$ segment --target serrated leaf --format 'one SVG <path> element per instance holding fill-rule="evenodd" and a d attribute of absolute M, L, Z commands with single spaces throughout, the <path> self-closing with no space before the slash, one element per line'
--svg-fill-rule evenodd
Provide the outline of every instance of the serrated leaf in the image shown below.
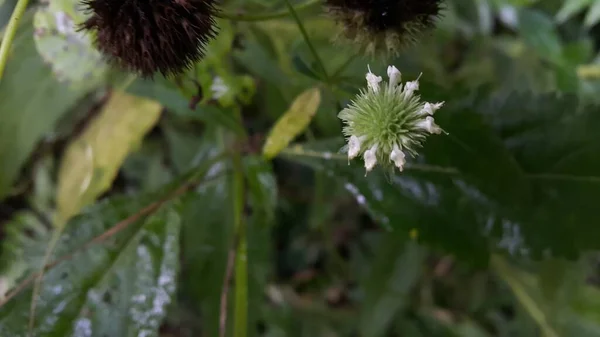
<path fill-rule="evenodd" d="M 114 92 L 98 116 L 92 120 L 83 133 L 69 145 L 62 160 L 58 178 L 58 186 L 56 198 L 59 224 L 78 213 L 81 208 L 93 202 L 96 198 L 110 187 L 118 171 L 129 152 L 136 148 L 145 135 L 154 125 L 157 121 L 162 108 L 160 104 L 154 101 L 129 95 L 121 92 Z"/>
<path fill-rule="evenodd" d="M 278 120 L 271 130 L 263 148 L 263 155 L 268 159 L 275 157 L 283 149 L 298 135 L 306 129 L 310 123 L 320 104 L 321 97 L 319 88 L 312 88 L 305 91 L 295 98 L 290 107 Z"/>
<path fill-rule="evenodd" d="M 452 253 L 465 260 L 478 264 L 485 264 L 487 260 L 488 246 L 487 238 L 474 210 L 482 206 L 469 203 L 459 186 L 464 186 L 465 182 L 455 177 L 455 171 L 444 167 L 422 165 L 408 166 L 403 173 L 386 178 L 382 171 L 373 171 L 365 178 L 364 167 L 355 161 L 348 164 L 347 157 L 336 153 L 343 143 L 339 141 L 324 141 L 294 146 L 283 151 L 283 157 L 308 166 L 325 175 L 329 179 L 335 179 L 342 183 L 347 191 L 355 198 L 358 205 L 367 211 L 375 222 L 386 229 L 406 235 L 417 228 L 419 240 L 433 247 Z"/>
<path fill-rule="evenodd" d="M 162 209 L 145 219 L 136 221 L 103 243 L 88 247 L 45 273 L 36 308 L 36 325 L 31 333 L 35 336 L 45 337 L 56 336 L 124 336 L 128 334 L 150 336 L 158 336 L 158 329 L 175 292 L 178 263 L 178 247 L 180 219 L 176 211 L 166 204 Z M 124 219 L 129 217 L 157 197 L 153 196 L 118 197 L 96 204 L 71 222 L 60 239 L 52 260 L 74 251 Z M 28 335 L 27 331 L 31 294 L 29 289 L 0 308 L 0 335 L 19 337 Z M 36 250 L 43 251 L 45 247 L 38 246 Z"/>
<path fill-rule="evenodd" d="M 33 40 L 32 13 L 28 13 L 23 18 L 16 36 L 12 50 L 0 87 L 0 162 L 0 200 L 6 195 L 11 185 L 36 144 L 45 134 L 53 129 L 56 122 L 86 94 L 85 88 L 81 87 L 70 88 L 57 82 L 38 54 Z"/>

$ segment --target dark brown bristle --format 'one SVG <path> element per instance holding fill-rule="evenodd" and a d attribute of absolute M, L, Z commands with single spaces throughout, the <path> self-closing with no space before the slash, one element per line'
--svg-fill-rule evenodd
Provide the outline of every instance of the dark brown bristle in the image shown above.
<path fill-rule="evenodd" d="M 371 46 L 372 51 L 386 49 L 395 53 L 400 49 L 415 42 L 420 34 L 435 26 L 436 20 L 440 15 L 444 0 L 325 0 L 325 7 L 335 20 L 339 22 L 343 28 L 345 35 L 356 43 Z"/>
<path fill-rule="evenodd" d="M 152 77 L 157 71 L 166 76 L 183 72 L 203 57 L 206 44 L 216 35 L 214 16 L 216 9 L 214 0 L 84 0 L 84 4 L 91 15 L 79 28 L 96 32 L 95 43 L 97 48 L 107 57 L 108 61 L 126 70 L 138 73 L 143 77 Z"/>
<path fill-rule="evenodd" d="M 364 24 L 370 29 L 377 31 L 392 29 L 401 34 L 405 33 L 406 24 L 413 22 L 425 27 L 431 27 L 434 23 L 434 19 L 441 10 L 441 0 L 327 0 L 326 2 L 329 6 L 338 10 L 352 11 L 361 12 L 364 16 Z"/>

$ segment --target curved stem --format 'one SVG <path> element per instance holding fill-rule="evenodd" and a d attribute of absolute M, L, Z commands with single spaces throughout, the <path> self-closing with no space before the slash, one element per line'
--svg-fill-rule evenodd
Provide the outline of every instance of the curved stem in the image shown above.
<path fill-rule="evenodd" d="M 0 45 L 0 81 L 1 81 L 3 74 L 8 58 L 11 46 L 15 36 L 19 22 L 26 10 L 29 0 L 18 0 L 17 4 L 16 4 L 9 21 L 3 38 Z"/>
<path fill-rule="evenodd" d="M 288 16 L 290 12 L 286 9 L 287 10 L 282 10 L 271 13 L 261 14 L 241 14 L 229 13 L 225 11 L 221 11 L 216 13 L 215 15 L 220 18 L 232 20 L 237 21 L 265 21 L 269 20 L 283 17 Z M 309 0 L 305 2 L 297 5 L 293 8 L 297 11 L 303 10 L 312 6 L 320 2 L 318 0 Z"/>
<path fill-rule="evenodd" d="M 330 85 L 330 79 L 326 69 L 322 60 L 316 50 L 310 39 L 302 22 L 297 14 L 296 10 L 290 2 L 289 0 L 284 0 L 287 6 L 289 11 L 294 18 L 303 37 L 313 56 L 321 69 L 324 78 L 326 83 Z"/>

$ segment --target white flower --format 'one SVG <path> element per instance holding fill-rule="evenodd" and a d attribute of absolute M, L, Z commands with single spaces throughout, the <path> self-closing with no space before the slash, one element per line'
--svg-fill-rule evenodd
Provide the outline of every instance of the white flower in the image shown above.
<path fill-rule="evenodd" d="M 391 65 L 387 67 L 387 72 L 389 79 L 389 86 L 390 88 L 394 88 L 401 80 L 401 73 L 395 66 Z"/>
<path fill-rule="evenodd" d="M 423 120 L 419 121 L 416 126 L 426 130 L 427 131 L 432 134 L 437 134 L 441 133 L 441 128 L 437 125 L 434 122 L 434 118 L 430 116 L 428 116 Z"/>
<path fill-rule="evenodd" d="M 377 76 L 371 72 L 370 67 L 368 67 L 368 72 L 366 75 L 366 79 L 368 83 L 368 87 L 374 92 L 377 93 L 379 90 L 379 84 L 382 80 L 382 76 Z"/>
<path fill-rule="evenodd" d="M 390 155 L 390 160 L 394 162 L 395 166 L 401 171 L 403 170 L 403 167 L 406 162 L 405 159 L 405 155 L 400 149 L 397 144 L 394 144 L 393 149 Z"/>
<path fill-rule="evenodd" d="M 433 103 L 426 102 L 424 105 L 423 109 L 421 110 L 421 114 L 424 115 L 432 115 L 443 106 L 444 102 Z"/>
<path fill-rule="evenodd" d="M 419 89 L 419 84 L 418 79 L 414 81 L 410 81 L 406 83 L 404 89 L 403 94 L 404 92 L 404 98 L 407 99 L 411 97 L 412 97 L 413 93 Z"/>
<path fill-rule="evenodd" d="M 361 90 L 360 94 L 345 108 L 337 115 L 344 123 L 343 132 L 347 140 L 346 147 L 349 161 L 355 158 L 362 157 L 367 175 L 378 164 L 391 169 L 403 170 L 409 155 L 413 157 L 418 156 L 418 151 L 430 134 L 438 134 L 444 132 L 439 126 L 435 124 L 432 115 L 443 106 L 445 102 L 431 103 L 423 101 L 418 93 L 420 76 L 416 80 L 402 83 L 400 71 L 394 66 L 387 66 L 387 81 L 382 82 L 382 78 L 372 73 L 370 67 L 366 76 L 368 86 L 367 90 Z"/>
<path fill-rule="evenodd" d="M 360 152 L 361 145 L 361 141 L 359 137 L 353 135 L 349 138 L 348 145 L 348 158 L 351 159 L 355 158 Z"/>
<path fill-rule="evenodd" d="M 371 171 L 374 167 L 377 161 L 376 157 L 377 149 L 377 144 L 375 144 L 369 149 L 364 153 L 364 161 L 367 172 Z"/>
<path fill-rule="evenodd" d="M 218 99 L 224 96 L 229 90 L 229 88 L 225 83 L 221 77 L 217 76 L 218 77 L 215 77 L 212 84 L 210 88 L 212 95 L 214 99 Z"/>

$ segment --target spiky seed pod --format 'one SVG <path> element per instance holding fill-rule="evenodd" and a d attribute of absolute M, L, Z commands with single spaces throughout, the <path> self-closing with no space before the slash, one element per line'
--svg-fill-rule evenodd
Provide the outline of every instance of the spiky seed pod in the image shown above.
<path fill-rule="evenodd" d="M 434 27 L 436 20 L 439 16 L 442 8 L 442 0 L 326 0 L 326 9 L 330 14 L 342 27 L 344 36 L 352 41 L 362 50 L 371 56 L 377 54 L 383 56 L 396 55 L 401 49 L 414 43 L 422 33 Z"/>
<path fill-rule="evenodd" d="M 206 44 L 216 35 L 214 16 L 216 9 L 215 0 L 84 0 L 83 3 L 91 16 L 79 27 L 83 30 L 95 31 L 95 45 L 107 57 L 108 61 L 126 70 L 137 73 L 144 77 L 152 77 L 154 73 L 159 72 L 165 76 L 181 73 L 203 57 Z"/>

